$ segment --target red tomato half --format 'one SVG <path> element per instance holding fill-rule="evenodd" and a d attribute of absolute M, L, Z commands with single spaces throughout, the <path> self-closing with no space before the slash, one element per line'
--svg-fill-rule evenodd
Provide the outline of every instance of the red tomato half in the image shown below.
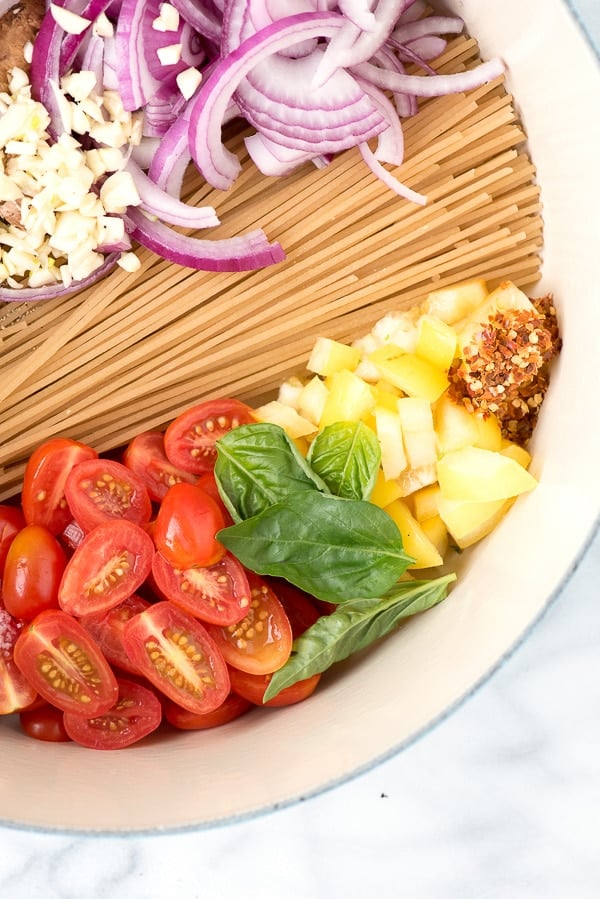
<path fill-rule="evenodd" d="M 202 624 L 195 618 L 165 600 L 155 604 L 126 623 L 123 634 L 123 645 L 132 662 L 141 674 L 166 696 L 191 712 L 204 714 L 220 706 L 230 691 L 229 677 L 226 664 L 215 643 Z"/>
<path fill-rule="evenodd" d="M 291 624 L 294 639 L 302 634 L 322 616 L 313 603 L 313 598 L 299 588 L 280 578 L 268 577 L 266 581 L 273 590 L 281 603 Z"/>
<path fill-rule="evenodd" d="M 209 567 L 196 567 L 185 569 L 179 569 L 172 566 L 157 552 L 153 558 L 152 571 L 153 579 L 161 594 L 194 616 L 207 623 L 222 625 L 234 624 L 244 618 L 250 604 L 250 589 L 244 568 L 234 556 L 228 553 L 217 563 Z"/>
<path fill-rule="evenodd" d="M 95 640 L 106 658 L 110 663 L 132 674 L 139 674 L 138 670 L 132 663 L 123 647 L 123 631 L 126 623 L 135 615 L 150 607 L 150 603 L 134 594 L 115 607 L 97 615 L 89 615 L 81 618 L 80 622 Z"/>
<path fill-rule="evenodd" d="M 5 561 L 9 548 L 16 535 L 25 525 L 25 520 L 22 512 L 19 507 L 2 504 L 0 507 L 0 581 L 1 579 Z"/>
<path fill-rule="evenodd" d="M 15 663 L 13 654 L 16 641 L 25 623 L 14 618 L 10 613 L 0 606 L 0 715 L 8 714 L 30 706 L 37 698 L 37 692 L 20 670 Z"/>
<path fill-rule="evenodd" d="M 67 438 L 58 437 L 49 440 L 37 448 L 29 458 L 25 472 L 21 500 L 25 517 L 27 523 L 42 525 L 56 535 L 64 529 L 72 517 L 65 495 L 65 483 L 70 470 L 79 462 L 96 459 L 98 455 L 94 449 L 84 444 Z"/>
<path fill-rule="evenodd" d="M 5 608 L 16 617 L 29 620 L 45 609 L 58 608 L 58 589 L 67 561 L 65 553 L 58 541 L 46 528 L 36 525 L 27 525 L 15 537 L 9 549 L 5 563 L 2 587 L 2 595 Z"/>
<path fill-rule="evenodd" d="M 78 617 L 108 611 L 130 596 L 141 586 L 151 570 L 154 547 L 151 539 L 141 527 L 124 519 L 101 523 L 88 533 L 69 560 L 59 587 L 58 600 L 62 610 Z"/>
<path fill-rule="evenodd" d="M 117 682 L 112 671 L 97 645 L 86 631 L 74 618 L 59 610 L 50 610 L 41 613 L 20 632 L 14 647 L 14 661 L 35 690 L 49 703 L 65 711 L 74 711 L 79 714 L 92 715 L 102 714 L 114 705 L 118 694 Z"/>
<path fill-rule="evenodd" d="M 263 696 L 273 674 L 259 675 L 254 675 L 230 667 L 230 677 L 232 689 L 237 693 L 255 705 L 270 707 L 282 707 L 298 703 L 311 696 L 320 680 L 321 674 L 313 675 L 286 688 L 266 703 L 263 703 Z"/>
<path fill-rule="evenodd" d="M 45 742 L 67 742 L 71 739 L 65 729 L 63 718 L 63 711 L 47 703 L 43 703 L 38 707 L 22 711 L 19 716 L 21 729 L 30 737 Z"/>
<path fill-rule="evenodd" d="M 142 481 L 135 473 L 119 462 L 107 459 L 100 458 L 78 463 L 70 472 L 65 483 L 65 494 L 73 517 L 85 532 L 108 520 L 119 520 L 123 519 L 142 525 L 150 521 L 152 510 L 151 502 L 147 491 Z"/>
<path fill-rule="evenodd" d="M 212 565 L 225 555 L 225 547 L 215 539 L 216 533 L 224 527 L 224 520 L 220 508 L 211 496 L 200 487 L 180 482 L 169 489 L 160 506 L 153 529 L 153 538 L 157 549 L 166 560 L 175 566 L 183 568 Z"/>
<path fill-rule="evenodd" d="M 174 727 L 180 730 L 198 730 L 211 729 L 228 723 L 239 717 L 252 708 L 253 704 L 249 701 L 236 693 L 231 692 L 216 710 L 203 714 L 195 714 L 181 707 L 169 700 L 164 703 L 164 715 L 167 721 Z"/>
<path fill-rule="evenodd" d="M 228 665 L 253 674 L 267 674 L 279 669 L 287 660 L 291 652 L 293 638 L 290 623 L 281 604 L 273 592 L 261 578 L 251 572 L 247 572 L 251 593 L 250 607 L 246 616 L 240 622 L 224 627 L 208 626 Z"/>
<path fill-rule="evenodd" d="M 121 749 L 138 742 L 158 728 L 162 718 L 162 707 L 160 702 L 152 691 L 137 683 L 119 677 L 118 682 L 119 694 L 116 703 L 110 710 L 90 718 L 70 712 L 64 713 L 64 726 L 67 733 L 72 740 L 87 748 L 102 750 Z"/>
<path fill-rule="evenodd" d="M 178 483 L 185 482 L 192 484 L 197 480 L 195 476 L 171 464 L 164 452 L 164 444 L 163 433 L 159 431 L 146 431 L 134 437 L 125 450 L 123 457 L 123 463 L 137 475 L 143 482 L 151 499 L 156 502 L 161 502 L 170 487 Z"/>
<path fill-rule="evenodd" d="M 173 465 L 197 475 L 213 469 L 216 458 L 215 441 L 234 427 L 254 422 L 256 419 L 250 407 L 235 399 L 224 398 L 203 402 L 189 409 L 177 417 L 167 428 L 164 438 L 165 453 Z"/>

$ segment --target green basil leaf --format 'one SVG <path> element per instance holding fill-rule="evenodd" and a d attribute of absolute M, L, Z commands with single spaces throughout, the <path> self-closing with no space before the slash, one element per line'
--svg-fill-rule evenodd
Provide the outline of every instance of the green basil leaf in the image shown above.
<path fill-rule="evenodd" d="M 220 493 L 234 521 L 242 521 L 259 514 L 291 493 L 322 490 L 329 492 L 325 484 L 312 470 L 281 426 L 263 422 L 257 422 L 232 429 L 217 441 L 217 457 L 214 472 Z"/>
<path fill-rule="evenodd" d="M 314 491 L 304 490 L 289 495 L 284 501 L 276 503 L 254 517 L 218 532 L 217 538 L 248 568 L 257 573 L 282 577 L 316 597 L 334 603 L 347 601 L 355 596 L 378 597 L 392 586 L 414 560 L 403 551 L 401 533 L 396 524 L 386 512 L 373 504 L 358 500 L 348 500 Z"/>
<path fill-rule="evenodd" d="M 447 595 L 448 584 L 456 578 L 453 574 L 427 581 L 403 581 L 381 599 L 359 599 L 342 604 L 329 615 L 323 616 L 294 641 L 292 653 L 287 662 L 273 674 L 263 697 L 263 702 L 270 700 L 282 690 L 302 680 L 324 671 L 334 664 L 367 647 L 392 631 L 401 620 L 427 610 L 443 600 Z"/>
<path fill-rule="evenodd" d="M 381 459 L 381 450 L 379 442 L 373 430 L 362 422 L 347 421 L 329 425 L 319 432 L 311 444 L 307 460 L 313 469 L 327 485 L 333 494 L 347 498 L 367 500 L 370 496 L 376 481 Z"/>

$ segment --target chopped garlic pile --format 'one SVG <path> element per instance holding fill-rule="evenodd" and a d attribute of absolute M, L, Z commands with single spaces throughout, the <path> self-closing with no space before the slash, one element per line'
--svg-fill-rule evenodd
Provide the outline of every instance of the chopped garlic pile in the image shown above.
<path fill-rule="evenodd" d="M 10 73 L 9 92 L 0 94 L 0 285 L 13 288 L 28 287 L 35 288 L 62 282 L 66 287 L 91 275 L 105 261 L 102 252 L 121 250 L 120 264 L 131 272 L 139 266 L 138 258 L 131 251 L 122 216 L 128 206 L 141 203 L 132 175 L 123 171 L 129 147 L 140 143 L 142 124 L 139 115 L 124 111 L 118 93 L 111 91 L 96 92 L 96 79 L 92 72 L 75 73 L 64 77 L 54 89 L 65 131 L 53 142 L 47 130 L 51 120 L 44 106 L 32 99 L 28 77 L 23 70 L 16 68 Z M 75 135 L 91 137 L 97 147 L 86 151 Z"/>

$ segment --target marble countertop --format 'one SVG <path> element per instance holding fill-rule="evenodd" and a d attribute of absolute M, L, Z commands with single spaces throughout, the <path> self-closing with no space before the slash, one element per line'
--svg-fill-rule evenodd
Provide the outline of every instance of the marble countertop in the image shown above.
<path fill-rule="evenodd" d="M 600 537 L 598 534 L 565 591 L 550 609 L 527 641 L 467 703 L 415 745 L 373 770 L 332 791 L 271 815 L 209 831 L 145 837 L 88 837 L 35 833 L 0 827 L 0 896 L 4 899 L 194 899 L 360 899 L 364 897 L 420 899 L 599 899 L 600 890 Z M 578 0 L 572 3 L 600 47 L 600 3 L 596 0 Z"/>

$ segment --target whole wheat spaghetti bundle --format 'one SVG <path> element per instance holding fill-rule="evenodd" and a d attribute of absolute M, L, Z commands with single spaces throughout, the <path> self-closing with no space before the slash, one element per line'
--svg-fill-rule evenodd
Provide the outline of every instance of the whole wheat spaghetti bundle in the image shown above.
<path fill-rule="evenodd" d="M 135 275 L 120 271 L 76 296 L 34 304 L 7 304 L 0 308 L 0 499 L 18 491 L 27 457 L 41 441 L 58 434 L 86 441 L 101 451 L 122 444 L 139 431 L 163 426 L 188 405 L 213 396 L 231 395 L 256 403 L 275 390 L 281 380 L 302 368 L 317 333 L 348 341 L 362 334 L 386 311 L 405 308 L 420 300 L 430 289 L 481 276 L 492 284 L 506 278 L 526 289 L 538 281 L 542 235 L 539 192 L 514 103 L 500 79 L 470 92 L 424 101 L 417 115 L 405 122 L 406 160 L 397 177 L 429 199 L 423 208 L 395 196 L 366 169 L 358 151 L 345 152 L 323 171 L 307 167 L 281 179 L 265 179 L 244 156 L 243 132 L 231 133 L 228 144 L 244 162 L 244 170 L 232 190 L 224 195 L 208 188 L 197 174 L 190 175 L 185 198 L 215 207 L 223 224 L 215 230 L 215 237 L 234 235 L 258 226 L 285 247 L 287 260 L 275 267 L 249 273 L 198 273 L 165 262 L 144 249 L 137 252 L 143 265 Z M 462 36 L 451 43 L 434 67 L 449 74 L 478 64 L 477 42 Z"/>

